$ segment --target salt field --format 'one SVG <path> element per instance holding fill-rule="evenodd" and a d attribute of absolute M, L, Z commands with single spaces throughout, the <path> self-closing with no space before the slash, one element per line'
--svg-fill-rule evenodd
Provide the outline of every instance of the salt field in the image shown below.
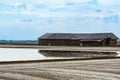
<path fill-rule="evenodd" d="M 15 61 L 28 60 L 41 60 L 46 58 L 42 55 L 40 54 L 38 54 L 38 49 L 22 49 L 18 48 L 20 49 L 16 48 L 12 49 L 14 48 L 0 48 L 0 61 Z"/>
<path fill-rule="evenodd" d="M 120 52 L 119 51 L 113 52 L 98 52 L 92 51 L 94 52 L 84 51 L 60 51 L 42 50 L 37 49 L 17 48 L 0 48 L 0 80 L 120 80 L 120 63 L 119 65 L 120 59 L 118 58 L 111 58 L 111 56 L 114 57 L 118 57 L 120 56 Z M 46 59 L 56 59 L 56 58 L 61 60 L 62 59 L 64 61 L 58 61 L 54 60 L 53 62 L 50 62 L 51 61 Z M 30 62 L 29 64 L 28 60 L 40 60 L 37 62 Z M 77 60 L 73 60 L 73 59 L 71 61 L 65 60 L 65 58 L 70 59 L 71 57 L 75 59 Z M 15 64 L 11 63 L 6 63 L 6 61 L 13 61 L 16 63 Z M 80 60 L 82 56 L 82 58 L 87 57 L 88 60 Z M 24 61 L 28 63 L 22 63 L 16 62 L 14 61 Z M 97 58 L 93 60 L 92 57 L 98 57 L 100 56 L 100 59 Z M 45 58 L 48 62 L 42 62 L 42 60 L 45 60 Z M 101 58 L 102 55 L 104 58 L 105 59 Z M 108 60 L 107 57 L 110 57 Z M 77 58 L 80 58 L 78 61 Z M 90 57 L 92 58 L 89 58 Z"/>
<path fill-rule="evenodd" d="M 15 48 L 0 48 L 0 61 L 19 61 L 34 60 L 38 60 L 53 59 L 57 59 L 72 58 L 70 57 L 74 58 L 93 57 L 103 57 L 101 56 L 106 57 L 113 56 L 115 57 L 120 56 L 120 52 L 119 51 L 113 52 L 90 52 L 86 51 L 88 52 L 84 51 L 51 51 L 43 50 L 35 49 L 31 49 Z"/>

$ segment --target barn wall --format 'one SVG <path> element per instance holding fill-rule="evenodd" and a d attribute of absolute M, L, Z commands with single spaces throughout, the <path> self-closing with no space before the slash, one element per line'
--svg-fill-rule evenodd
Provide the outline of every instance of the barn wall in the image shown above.
<path fill-rule="evenodd" d="M 83 46 L 102 46 L 102 42 L 92 41 L 86 41 L 88 42 L 83 42 Z"/>
<path fill-rule="evenodd" d="M 109 39 L 109 41 L 106 39 L 105 38 L 102 42 L 102 46 L 117 46 L 117 40 L 115 39 Z"/>
<path fill-rule="evenodd" d="M 117 45 L 117 40 L 113 39 L 110 40 L 108 45 L 107 44 L 107 42 L 105 38 L 104 40 L 100 42 L 94 41 L 87 41 L 73 40 L 69 40 L 65 39 L 67 40 L 55 39 L 40 39 L 39 42 L 40 45 L 53 46 L 115 46 Z"/>
<path fill-rule="evenodd" d="M 117 40 L 113 39 L 111 39 L 110 42 L 110 46 L 117 46 Z"/>
<path fill-rule="evenodd" d="M 66 40 L 56 39 L 51 39 L 53 40 L 47 39 L 41 39 L 40 41 L 39 39 L 39 44 L 42 45 L 53 46 L 51 45 L 60 46 L 79 46 L 80 44 L 79 45 L 79 40 L 70 40 L 64 39 Z"/>

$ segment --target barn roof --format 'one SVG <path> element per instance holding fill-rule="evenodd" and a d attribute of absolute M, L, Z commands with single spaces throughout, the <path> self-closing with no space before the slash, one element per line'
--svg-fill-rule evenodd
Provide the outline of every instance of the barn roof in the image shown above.
<path fill-rule="evenodd" d="M 47 33 L 45 34 L 38 39 L 66 39 L 79 40 L 98 40 L 99 39 L 100 40 L 106 38 L 118 39 L 119 38 L 112 33 Z"/>

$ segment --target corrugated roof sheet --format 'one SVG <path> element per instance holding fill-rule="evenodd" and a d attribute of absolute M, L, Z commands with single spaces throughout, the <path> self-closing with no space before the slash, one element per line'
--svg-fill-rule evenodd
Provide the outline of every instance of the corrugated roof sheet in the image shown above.
<path fill-rule="evenodd" d="M 118 39 L 119 38 L 112 33 L 47 33 L 45 34 L 38 39 L 66 39 L 79 40 L 85 40 L 89 39 L 90 40 L 95 39 L 93 40 L 98 39 L 100 39 L 98 40 L 106 38 Z"/>

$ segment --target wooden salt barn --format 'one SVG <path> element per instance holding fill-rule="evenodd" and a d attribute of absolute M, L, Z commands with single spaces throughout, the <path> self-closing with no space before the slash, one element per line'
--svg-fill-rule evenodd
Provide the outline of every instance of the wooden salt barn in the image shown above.
<path fill-rule="evenodd" d="M 51 46 L 116 46 L 117 44 L 117 39 L 119 38 L 112 33 L 47 33 L 45 34 L 39 38 L 39 43 L 40 45 Z"/>

